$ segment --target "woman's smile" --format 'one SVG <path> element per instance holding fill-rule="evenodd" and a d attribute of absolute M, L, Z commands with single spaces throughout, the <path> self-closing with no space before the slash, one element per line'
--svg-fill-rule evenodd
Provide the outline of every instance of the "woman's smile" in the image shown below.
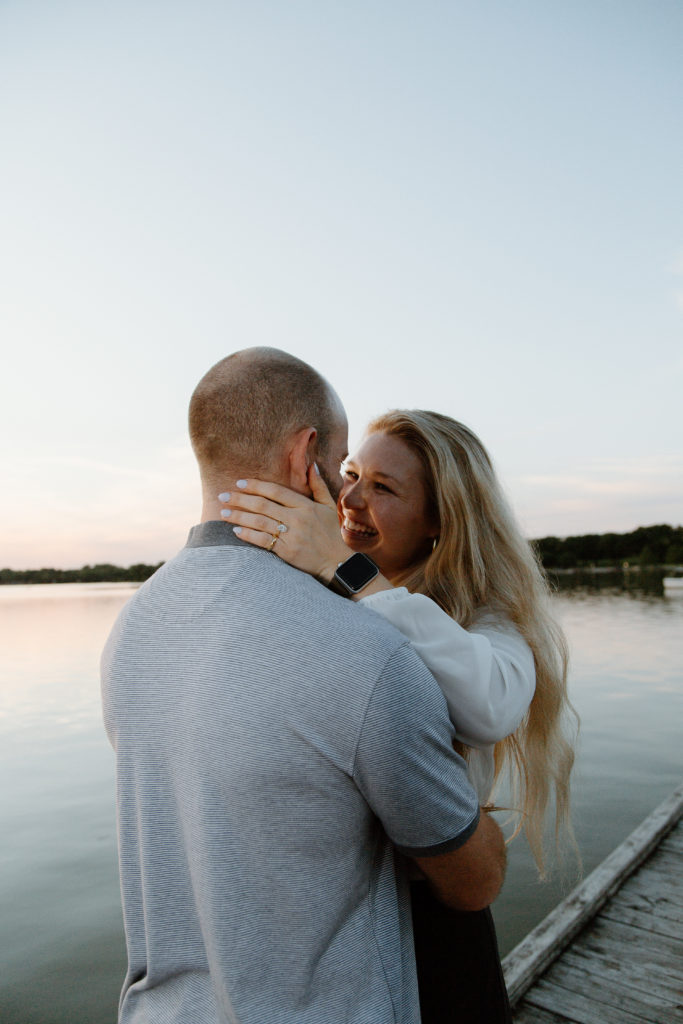
<path fill-rule="evenodd" d="M 349 518 L 345 513 L 342 519 L 342 530 L 343 532 L 352 534 L 353 539 L 360 538 L 373 538 L 378 535 L 378 531 L 373 528 L 357 522 Z"/>

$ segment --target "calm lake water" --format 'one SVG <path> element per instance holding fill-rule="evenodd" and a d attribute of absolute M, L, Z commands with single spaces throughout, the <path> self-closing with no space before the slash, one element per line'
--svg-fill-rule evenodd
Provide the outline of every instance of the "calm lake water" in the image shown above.
<path fill-rule="evenodd" d="M 0 587 L 0 829 L 3 837 L 0 849 L 0 1020 L 5 1024 L 113 1024 L 126 963 L 119 898 L 115 839 L 114 760 L 100 721 L 98 657 L 114 618 L 133 590 L 127 585 L 72 585 Z M 683 597 L 584 588 L 561 593 L 554 599 L 572 648 L 571 693 L 582 722 L 574 790 L 574 820 L 586 872 L 592 870 L 679 782 L 683 773 L 680 732 L 683 685 Z M 494 909 L 503 953 L 509 951 L 566 892 L 556 881 L 539 885 L 522 838 L 511 845 L 506 886 Z"/>

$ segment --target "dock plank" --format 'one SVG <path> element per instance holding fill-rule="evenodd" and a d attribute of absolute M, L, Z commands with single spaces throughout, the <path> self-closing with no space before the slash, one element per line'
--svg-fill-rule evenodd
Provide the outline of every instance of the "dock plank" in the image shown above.
<path fill-rule="evenodd" d="M 612 899 L 636 910 L 647 911 L 660 915 L 672 921 L 683 923 L 683 908 L 677 899 L 675 886 L 679 883 L 675 879 L 664 893 L 660 888 L 654 889 L 649 879 L 637 876 L 631 879 Z"/>
<path fill-rule="evenodd" d="M 556 909 L 503 961 L 516 1024 L 683 1024 L 683 821 L 683 786 L 679 787 Z"/>
<path fill-rule="evenodd" d="M 674 904 L 680 907 L 683 902 L 683 892 L 680 887 L 676 882 L 672 869 L 663 867 L 659 863 L 655 863 L 648 867 L 647 883 L 642 879 L 640 885 L 647 884 L 654 891 L 658 891 L 662 893 L 666 893 L 668 899 Z M 680 863 L 683 853 L 679 859 L 678 870 L 680 873 Z"/>
<path fill-rule="evenodd" d="M 597 919 L 595 923 L 581 938 L 582 945 L 586 950 L 618 959 L 623 964 L 633 963 L 640 967 L 663 970 L 683 984 L 683 960 L 676 954 L 653 943 L 645 943 L 639 940 L 639 936 L 635 930 L 611 921 L 607 923 Z"/>
<path fill-rule="evenodd" d="M 659 875 L 668 876 L 680 868 L 680 853 L 658 850 L 658 853 L 656 865 L 653 865 L 653 870 Z"/>
<path fill-rule="evenodd" d="M 617 981 L 622 985 L 647 994 L 651 993 L 653 986 L 668 1001 L 676 1006 L 681 996 L 681 986 L 677 979 L 672 979 L 668 972 L 658 967 L 650 966 L 646 968 L 635 965 L 631 962 L 629 966 L 628 977 L 624 978 L 623 961 L 585 951 L 579 942 L 563 952 L 562 961 L 587 973 Z"/>
<path fill-rule="evenodd" d="M 597 1001 L 581 992 L 571 991 L 544 978 L 534 985 L 525 998 L 524 1002 L 559 1014 L 575 1024 L 594 1024 L 598 1021 L 603 1024 L 663 1024 L 655 1017 L 650 1015 L 644 1018 L 620 1007 L 611 1005 L 603 1000 Z"/>
<path fill-rule="evenodd" d="M 573 994 L 578 992 L 584 997 L 591 999 L 596 1005 L 606 1004 L 613 1009 L 625 1013 L 635 1014 L 639 1019 L 658 1022 L 673 1020 L 680 1003 L 680 996 L 662 992 L 650 982 L 649 990 L 644 991 L 633 986 L 625 984 L 620 971 L 611 976 L 607 973 L 576 966 L 563 956 L 553 968 L 548 977 L 554 985 L 560 986 Z"/>
<path fill-rule="evenodd" d="M 645 932 L 675 939 L 679 939 L 681 932 L 680 924 L 671 921 L 663 917 L 653 914 L 651 909 L 645 911 L 631 908 L 627 905 L 616 903 L 612 901 L 603 909 L 602 915 L 604 919 L 614 921 L 637 928 Z"/>
<path fill-rule="evenodd" d="M 567 1024 L 568 1019 L 564 1016 L 560 1016 L 549 1010 L 530 1005 L 525 1005 L 514 1017 L 515 1024 Z"/>
<path fill-rule="evenodd" d="M 628 892 L 624 889 L 612 897 L 613 906 L 623 906 L 628 909 L 638 910 L 642 913 L 656 914 L 660 918 L 678 924 L 677 936 L 681 934 L 683 922 L 683 907 L 666 896 L 661 896 L 657 893 L 653 893 L 646 885 L 641 888 L 629 888 Z"/>
<path fill-rule="evenodd" d="M 683 834 L 673 833 L 667 836 L 662 840 L 661 849 L 666 852 L 683 853 Z"/>

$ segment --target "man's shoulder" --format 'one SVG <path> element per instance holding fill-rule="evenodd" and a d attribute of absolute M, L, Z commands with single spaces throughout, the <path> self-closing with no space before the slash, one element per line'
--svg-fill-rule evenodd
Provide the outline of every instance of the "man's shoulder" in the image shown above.
<path fill-rule="evenodd" d="M 343 645 L 351 642 L 356 646 L 374 644 L 387 651 L 392 651 L 407 643 L 405 635 L 386 619 L 360 602 L 355 602 L 337 594 L 313 578 L 281 563 L 283 575 L 293 599 L 306 614 L 326 632 L 332 632 Z"/>
<path fill-rule="evenodd" d="M 356 602 L 336 594 L 319 581 L 279 560 L 269 558 L 267 576 L 251 576 L 249 585 L 258 588 L 257 603 L 266 618 L 275 615 L 292 636 L 297 638 L 302 662 L 313 668 L 325 664 L 327 672 L 339 679 L 346 675 L 351 686 L 354 675 L 359 682 L 361 676 L 368 682 L 379 677 L 388 663 L 400 649 L 408 647 L 408 661 L 412 658 L 421 665 L 406 636 L 380 615 Z"/>
<path fill-rule="evenodd" d="M 339 596 L 311 576 L 260 550 L 245 545 L 237 546 L 184 547 L 140 587 L 131 603 L 131 612 L 137 608 L 159 613 L 166 608 L 193 618 L 202 608 L 209 628 L 212 606 L 224 620 L 227 615 L 234 619 L 252 615 L 260 609 L 265 616 L 291 620 L 302 633 L 312 633 L 345 649 L 370 646 L 389 653 L 407 642 L 405 636 L 383 617 L 362 604 Z"/>

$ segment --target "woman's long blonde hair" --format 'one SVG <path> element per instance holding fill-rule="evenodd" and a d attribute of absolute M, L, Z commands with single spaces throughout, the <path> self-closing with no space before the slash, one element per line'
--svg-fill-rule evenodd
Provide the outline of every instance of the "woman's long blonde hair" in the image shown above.
<path fill-rule="evenodd" d="M 567 643 L 549 608 L 549 587 L 533 548 L 523 537 L 497 479 L 490 459 L 482 443 L 467 427 L 440 413 L 418 410 L 392 410 L 369 423 L 367 434 L 381 433 L 398 437 L 418 456 L 423 467 L 430 510 L 438 520 L 440 533 L 430 556 L 391 581 L 413 592 L 427 595 L 464 628 L 476 627 L 476 615 L 486 609 L 506 615 L 516 626 L 533 651 L 536 673 L 536 688 L 529 710 L 516 732 L 495 744 L 495 781 L 509 777 L 512 805 L 522 813 L 515 835 L 523 827 L 541 877 L 545 874 L 544 822 L 553 801 L 556 844 L 563 831 L 575 849 L 569 814 L 569 779 L 574 757 L 574 745 L 569 733 L 570 719 L 578 720 L 567 696 Z"/>

